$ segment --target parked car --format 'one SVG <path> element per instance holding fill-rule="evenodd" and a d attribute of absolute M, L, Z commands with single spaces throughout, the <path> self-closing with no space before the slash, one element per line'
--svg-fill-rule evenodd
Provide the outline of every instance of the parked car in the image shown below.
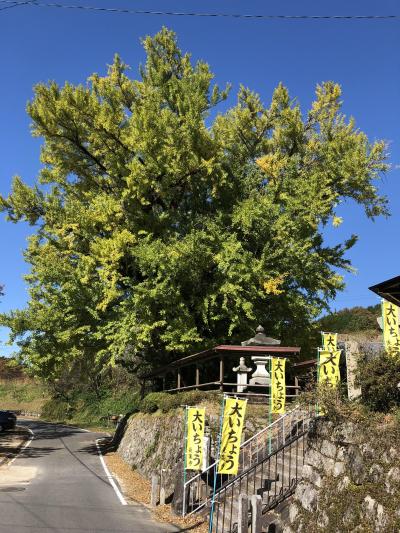
<path fill-rule="evenodd" d="M 13 412 L 9 411 L 0 411 L 0 432 L 4 431 L 5 430 L 14 429 L 16 425 L 17 418 L 15 414 Z"/>

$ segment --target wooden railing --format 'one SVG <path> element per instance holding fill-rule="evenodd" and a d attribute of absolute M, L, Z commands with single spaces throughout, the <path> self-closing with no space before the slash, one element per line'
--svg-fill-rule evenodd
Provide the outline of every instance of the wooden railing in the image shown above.
<path fill-rule="evenodd" d="M 228 394 L 233 394 L 239 396 L 260 396 L 269 398 L 269 394 L 261 392 L 237 392 L 236 387 L 244 385 L 238 385 L 237 383 L 227 382 L 216 381 L 212 382 L 202 383 L 164 390 L 164 392 L 173 393 L 183 391 L 201 389 L 215 387 L 219 388 L 219 390 Z M 292 398 L 298 395 L 301 389 L 301 387 L 297 385 L 286 385 L 286 398 Z M 248 384 L 246 388 L 249 389 L 254 389 L 269 390 L 269 385 L 257 384 Z"/>

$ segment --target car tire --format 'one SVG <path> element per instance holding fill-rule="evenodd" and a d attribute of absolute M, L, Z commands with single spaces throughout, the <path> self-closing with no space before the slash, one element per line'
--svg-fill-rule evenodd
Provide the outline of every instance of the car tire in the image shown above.
<path fill-rule="evenodd" d="M 3 432 L 4 429 L 2 425 L 0 423 L 0 433 Z"/>

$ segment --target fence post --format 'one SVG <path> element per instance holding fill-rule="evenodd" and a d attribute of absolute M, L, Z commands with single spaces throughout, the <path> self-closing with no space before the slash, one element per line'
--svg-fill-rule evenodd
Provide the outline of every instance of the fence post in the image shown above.
<path fill-rule="evenodd" d="M 165 505 L 166 493 L 165 489 L 165 485 L 166 469 L 162 469 L 161 471 L 160 482 L 160 505 Z"/>
<path fill-rule="evenodd" d="M 156 507 L 157 504 L 159 499 L 159 477 L 157 474 L 153 474 L 151 478 L 151 498 L 150 503 L 151 507 Z"/>
<path fill-rule="evenodd" d="M 252 519 L 252 528 L 251 533 L 262 533 L 262 499 L 260 495 L 252 495 L 251 499 Z"/>
<path fill-rule="evenodd" d="M 248 533 L 248 498 L 247 494 L 239 494 L 238 511 L 238 528 L 237 533 Z"/>
<path fill-rule="evenodd" d="M 220 357 L 220 391 L 223 392 L 224 388 L 224 381 L 223 383 L 224 377 L 224 361 L 223 357 Z"/>
<path fill-rule="evenodd" d="M 296 388 L 297 386 L 298 388 L 299 384 L 299 381 L 297 376 L 295 376 L 294 380 Z M 298 396 L 299 394 L 299 389 L 297 388 L 295 390 L 295 395 Z"/>

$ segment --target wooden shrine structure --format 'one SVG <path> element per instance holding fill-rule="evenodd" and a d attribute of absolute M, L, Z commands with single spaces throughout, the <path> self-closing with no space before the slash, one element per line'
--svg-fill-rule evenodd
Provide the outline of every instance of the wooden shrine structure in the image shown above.
<path fill-rule="evenodd" d="M 254 337 L 238 345 L 218 345 L 214 347 L 179 359 L 157 369 L 141 377 L 142 381 L 142 395 L 149 389 L 162 391 L 171 393 L 198 389 L 237 393 L 244 396 L 269 396 L 269 383 L 260 379 L 258 384 L 256 378 L 252 378 L 245 386 L 241 385 L 235 380 L 238 369 L 239 358 L 251 359 L 257 367 L 252 375 L 257 377 L 257 370 L 268 363 L 270 357 L 280 357 L 291 358 L 301 352 L 299 347 L 280 346 L 280 341 L 266 336 L 263 328 L 259 326 Z M 300 390 L 296 378 L 293 385 L 287 385 L 287 396 L 296 396 Z M 246 372 L 253 371 L 249 367 Z"/>

